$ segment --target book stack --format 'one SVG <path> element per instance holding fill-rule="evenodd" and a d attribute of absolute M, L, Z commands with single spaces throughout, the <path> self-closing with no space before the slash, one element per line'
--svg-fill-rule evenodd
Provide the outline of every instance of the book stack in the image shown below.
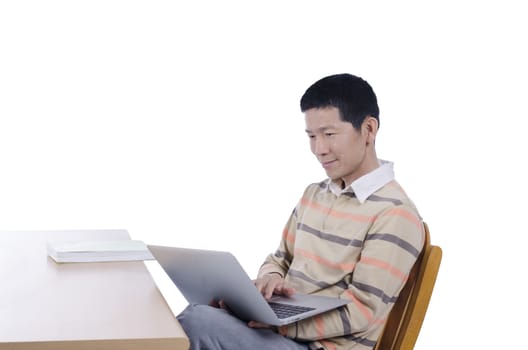
<path fill-rule="evenodd" d="M 153 260 L 154 258 L 144 242 L 137 240 L 127 240 L 103 241 L 80 241 L 58 242 L 48 242 L 47 247 L 48 254 L 56 263 L 86 262 L 130 261 L 147 260 Z"/>

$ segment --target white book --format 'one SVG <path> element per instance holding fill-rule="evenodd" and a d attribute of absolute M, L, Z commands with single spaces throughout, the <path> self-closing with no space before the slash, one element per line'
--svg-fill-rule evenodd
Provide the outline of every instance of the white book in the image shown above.
<path fill-rule="evenodd" d="M 93 262 L 124 261 L 151 260 L 155 259 L 144 242 L 137 240 L 122 240 L 108 241 L 102 240 L 100 241 L 79 241 L 57 242 L 48 242 L 47 247 L 47 251 L 49 256 L 59 263 L 74 262 Z"/>

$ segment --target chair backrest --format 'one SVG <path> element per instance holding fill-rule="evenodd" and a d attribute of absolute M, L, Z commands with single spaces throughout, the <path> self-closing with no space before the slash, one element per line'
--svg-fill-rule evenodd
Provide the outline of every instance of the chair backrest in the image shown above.
<path fill-rule="evenodd" d="M 418 337 L 429 303 L 433 290 L 442 257 L 442 252 L 441 247 L 430 245 L 430 236 L 428 226 L 424 222 L 425 239 L 422 251 L 413 268 L 405 285 L 392 309 L 382 334 L 376 345 L 375 350 L 412 350 Z"/>

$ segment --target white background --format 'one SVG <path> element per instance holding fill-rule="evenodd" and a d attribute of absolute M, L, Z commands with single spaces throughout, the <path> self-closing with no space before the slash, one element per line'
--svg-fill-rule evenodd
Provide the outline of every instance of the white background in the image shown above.
<path fill-rule="evenodd" d="M 371 2 L 359 5 L 352 1 L 269 1 L 257 4 L 246 1 L 1 1 L 0 5 L 0 230 L 126 228 L 132 237 L 148 243 L 231 250 L 252 277 L 267 254 L 275 250 L 285 222 L 307 184 L 324 179 L 324 173 L 309 151 L 298 99 L 309 85 L 325 75 L 349 72 L 366 78 L 377 93 L 381 111 L 381 127 L 377 141 L 378 157 L 394 160 L 397 178 L 414 200 L 431 229 L 433 243 L 443 247 L 444 257 L 434 294 L 416 349 L 498 349 L 518 347 L 525 315 L 525 253 L 521 240 L 526 233 L 525 204 L 527 198 L 525 161 L 528 69 L 526 12 L 518 1 Z M 186 304 L 155 265 L 148 263 L 175 313 Z"/>

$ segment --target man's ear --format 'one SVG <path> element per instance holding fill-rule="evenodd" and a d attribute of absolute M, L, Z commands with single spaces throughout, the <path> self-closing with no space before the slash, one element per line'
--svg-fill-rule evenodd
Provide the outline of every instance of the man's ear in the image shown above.
<path fill-rule="evenodd" d="M 377 133 L 379 125 L 378 120 L 375 118 L 371 116 L 367 116 L 364 121 L 363 124 L 363 129 L 366 133 L 367 137 L 367 143 L 374 143 Z"/>

